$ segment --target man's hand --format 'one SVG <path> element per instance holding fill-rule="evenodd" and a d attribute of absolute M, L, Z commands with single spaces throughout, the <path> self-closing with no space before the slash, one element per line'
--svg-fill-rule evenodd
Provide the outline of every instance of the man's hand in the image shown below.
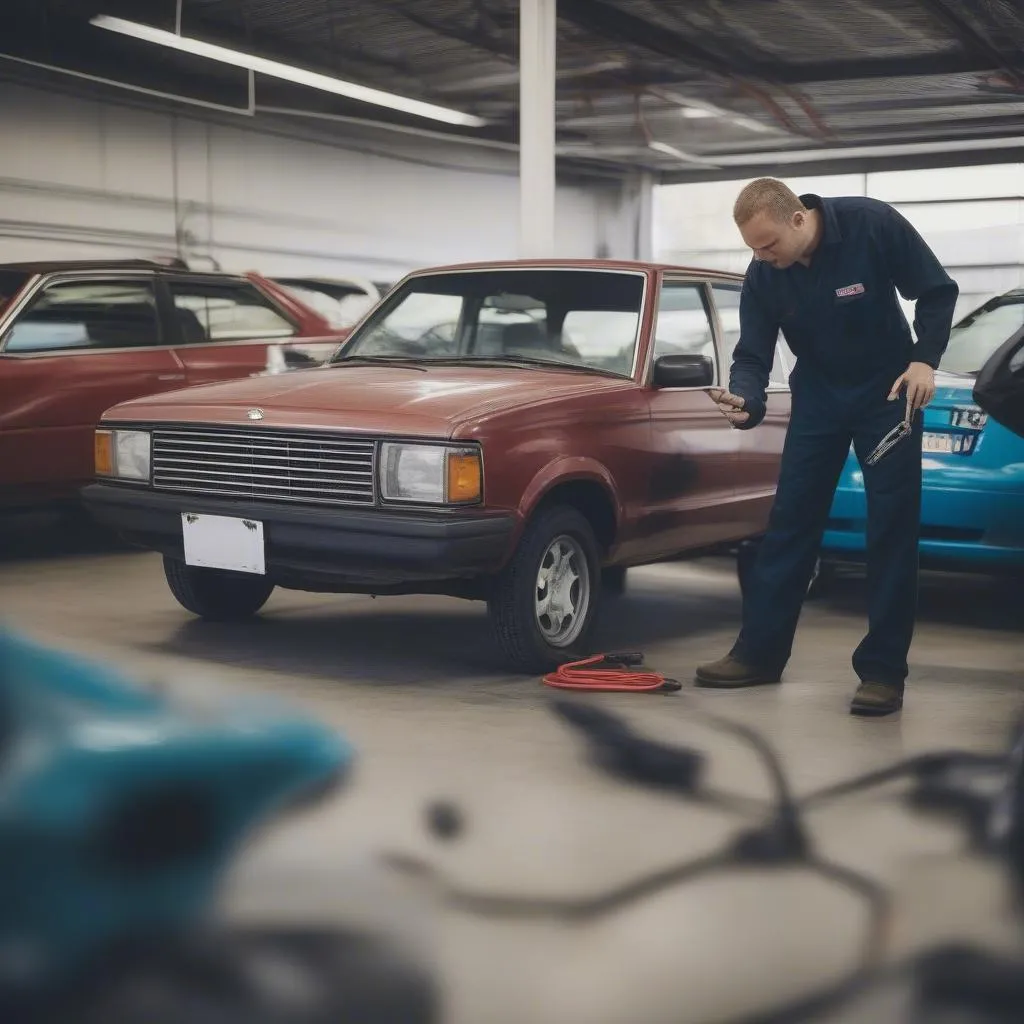
<path fill-rule="evenodd" d="M 726 388 L 710 388 L 708 393 L 719 409 L 734 426 L 745 423 L 749 418 L 749 413 L 742 410 L 745 404 L 744 399 L 731 393 Z"/>
<path fill-rule="evenodd" d="M 925 363 L 911 362 L 904 373 L 896 379 L 888 397 L 889 402 L 897 399 L 904 387 L 906 388 L 907 404 L 907 420 L 930 403 L 935 393 L 934 369 Z"/>

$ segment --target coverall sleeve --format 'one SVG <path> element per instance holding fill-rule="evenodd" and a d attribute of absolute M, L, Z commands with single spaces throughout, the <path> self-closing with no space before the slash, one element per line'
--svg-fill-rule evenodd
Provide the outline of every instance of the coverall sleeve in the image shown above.
<path fill-rule="evenodd" d="M 914 331 L 917 339 L 913 352 L 913 361 L 925 363 L 936 369 L 948 345 L 953 316 L 959 293 L 959 286 L 948 274 L 932 251 L 916 230 L 898 211 L 890 209 L 883 219 L 882 236 L 884 255 L 891 279 L 905 300 L 915 301 Z"/>
<path fill-rule="evenodd" d="M 749 273 L 741 288 L 740 309 L 740 338 L 734 349 L 729 388 L 732 393 L 744 399 L 744 408 L 749 414 L 749 419 L 738 427 L 741 429 L 750 429 L 758 425 L 765 417 L 767 405 L 767 390 L 774 361 L 780 325 L 777 318 L 767 306 L 764 300 L 751 285 Z"/>

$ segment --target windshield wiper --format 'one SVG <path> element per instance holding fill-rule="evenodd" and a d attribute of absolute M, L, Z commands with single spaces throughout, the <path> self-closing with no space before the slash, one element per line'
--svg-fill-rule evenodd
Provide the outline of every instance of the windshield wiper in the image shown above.
<path fill-rule="evenodd" d="M 393 356 L 386 356 L 382 355 L 370 356 L 350 355 L 352 356 L 342 356 L 325 365 L 333 366 L 363 364 L 361 365 L 389 365 L 415 369 L 426 373 L 426 369 L 422 364 L 423 360 L 418 360 L 413 357 Z"/>

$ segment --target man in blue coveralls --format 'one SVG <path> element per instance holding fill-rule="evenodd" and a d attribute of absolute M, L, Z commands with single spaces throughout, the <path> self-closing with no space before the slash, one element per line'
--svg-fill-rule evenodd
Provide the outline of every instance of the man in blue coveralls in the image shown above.
<path fill-rule="evenodd" d="M 770 178 L 753 181 L 738 194 L 733 217 L 754 258 L 746 274 L 740 301 L 740 338 L 735 349 L 728 389 L 712 389 L 712 397 L 736 429 L 754 429 L 765 416 L 769 378 L 780 328 L 797 360 L 791 378 L 791 415 L 771 518 L 746 585 L 741 633 L 727 657 L 696 669 L 698 686 L 730 688 L 778 682 L 790 656 L 795 632 L 838 480 L 852 442 L 862 468 L 867 501 L 868 632 L 853 655 L 853 667 L 861 682 L 851 704 L 852 713 L 882 715 L 901 709 L 916 611 L 921 482 L 921 411 L 935 392 L 934 371 L 946 348 L 959 289 L 912 226 L 893 207 L 865 197 L 833 198 L 796 194 L 783 183 Z M 873 466 L 866 461 L 879 442 L 906 418 L 912 431 Z M 915 343 L 895 291 L 916 302 Z"/>

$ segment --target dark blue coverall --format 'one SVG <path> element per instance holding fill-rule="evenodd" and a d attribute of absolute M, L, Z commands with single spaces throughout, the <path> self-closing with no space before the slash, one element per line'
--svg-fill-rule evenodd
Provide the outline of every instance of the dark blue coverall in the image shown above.
<path fill-rule="evenodd" d="M 802 202 L 821 211 L 825 229 L 808 267 L 798 263 L 782 270 L 755 260 L 748 269 L 741 294 L 740 334 L 731 371 L 730 392 L 742 397 L 750 417 L 739 429 L 754 428 L 765 416 L 768 384 L 780 327 L 797 361 L 790 379 L 792 410 L 770 522 L 747 581 L 742 628 L 731 655 L 760 670 L 781 673 L 789 658 L 801 608 L 815 564 L 837 483 L 852 442 L 863 471 L 867 503 L 868 632 L 853 655 L 853 667 L 860 680 L 904 687 L 916 613 L 921 485 L 922 415 L 914 416 L 914 431 L 874 466 L 865 465 L 868 454 L 906 415 L 905 399 L 887 401 L 891 387 L 912 361 L 936 368 L 946 348 L 959 289 L 913 227 L 893 208 L 877 200 L 857 197 L 827 199 L 803 194 Z M 915 344 L 895 290 L 908 300 L 916 300 Z"/>

